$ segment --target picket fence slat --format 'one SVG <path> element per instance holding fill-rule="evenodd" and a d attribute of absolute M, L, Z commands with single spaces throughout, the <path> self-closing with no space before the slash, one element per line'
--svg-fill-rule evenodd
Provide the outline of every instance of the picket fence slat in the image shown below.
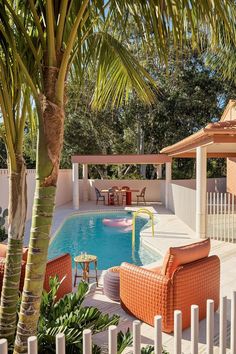
<path fill-rule="evenodd" d="M 32 336 L 28 338 L 28 354 L 37 354 L 38 352 L 37 338 L 36 336 Z"/>
<path fill-rule="evenodd" d="M 207 310 L 206 317 L 206 344 L 204 348 L 204 353 L 209 354 L 213 354 L 214 350 L 214 301 L 208 298 L 206 306 Z M 227 334 L 227 297 L 225 296 L 220 299 L 220 307 L 219 340 L 219 354 L 226 354 Z M 190 354 L 199 354 L 199 348 L 201 348 L 201 353 L 203 353 L 202 348 L 199 344 L 199 307 L 196 305 L 191 305 L 191 340 L 190 345 L 191 347 Z M 189 352 L 182 351 L 182 312 L 177 309 L 174 313 L 174 337 L 173 348 L 166 348 L 170 353 L 179 354 L 188 354 Z M 230 354 L 236 354 L 236 291 L 232 292 L 230 321 L 231 325 L 230 332 Z M 154 317 L 154 354 L 162 354 L 162 319 L 160 315 Z M 141 354 L 141 323 L 138 319 L 133 322 L 133 354 Z M 108 354 L 117 354 L 117 326 L 111 325 L 108 329 Z M 92 333 L 90 329 L 85 329 L 83 332 L 83 354 L 92 354 Z M 56 335 L 56 354 L 66 354 L 66 349 L 65 336 L 62 332 Z M 30 337 L 28 340 L 28 354 L 38 354 L 38 350 L 37 337 Z M 0 354 L 8 354 L 8 344 L 6 339 L 0 339 Z"/>
<path fill-rule="evenodd" d="M 8 354 L 8 343 L 6 339 L 0 339 L 0 354 Z"/>
<path fill-rule="evenodd" d="M 162 318 L 160 315 L 156 315 L 154 319 L 154 354 L 162 354 Z"/>
<path fill-rule="evenodd" d="M 174 313 L 174 354 L 181 354 L 182 350 L 182 315 L 181 311 L 177 310 L 175 310 Z"/>
<path fill-rule="evenodd" d="M 91 354 L 92 352 L 92 333 L 90 329 L 85 329 L 83 332 L 83 353 L 86 354 Z"/>
<path fill-rule="evenodd" d="M 196 305 L 192 305 L 191 308 L 191 354 L 198 354 L 198 347 L 199 329 L 199 307 Z"/>
<path fill-rule="evenodd" d="M 231 354 L 236 354 L 236 292 L 235 290 L 232 294 L 231 305 L 231 341 L 230 346 L 231 350 Z"/>
<path fill-rule="evenodd" d="M 207 320 L 206 327 L 206 353 L 209 354 L 213 354 L 213 347 L 214 329 L 214 301 L 210 299 L 208 299 L 207 302 L 207 315 L 206 322 Z"/>
<path fill-rule="evenodd" d="M 65 354 L 65 335 L 62 333 L 60 333 L 56 335 L 56 354 Z"/>
<path fill-rule="evenodd" d="M 221 298 L 220 305 L 220 344 L 219 342 L 220 350 L 220 354 L 226 354 L 226 338 L 227 332 L 226 334 L 227 326 L 226 328 L 227 324 L 227 297 L 225 296 Z"/>
<path fill-rule="evenodd" d="M 117 352 L 117 327 L 114 325 L 110 326 L 109 325 L 108 336 L 108 344 L 109 348 L 108 353 L 111 354 L 116 354 Z"/>
<path fill-rule="evenodd" d="M 133 354 L 140 354 L 141 350 L 141 322 L 137 320 L 136 320 L 134 321 L 133 322 Z"/>

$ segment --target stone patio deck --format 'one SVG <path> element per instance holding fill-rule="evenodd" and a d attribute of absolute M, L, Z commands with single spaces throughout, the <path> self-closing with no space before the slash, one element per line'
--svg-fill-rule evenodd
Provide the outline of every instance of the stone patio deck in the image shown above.
<path fill-rule="evenodd" d="M 162 255 L 164 255 L 169 246 L 177 246 L 198 241 L 193 230 L 160 204 L 150 204 L 145 207 L 154 212 L 157 223 L 155 226 L 155 237 L 153 238 L 150 229 L 146 229 L 142 234 L 142 242 L 146 247 L 150 247 Z M 236 244 L 226 243 L 212 240 L 212 245 L 211 254 L 215 254 L 219 256 L 221 261 L 221 296 L 226 296 L 229 298 L 227 319 L 230 320 L 230 298 L 233 290 L 236 290 Z M 103 294 L 102 283 L 102 273 L 101 271 L 98 289 L 93 285 L 89 294 L 86 299 L 85 304 L 98 307 L 102 312 L 112 314 L 118 314 L 120 318 L 119 330 L 124 330 L 128 328 L 132 328 L 132 322 L 134 318 L 128 315 L 121 309 L 120 304 L 110 300 Z M 66 218 L 70 215 L 76 213 L 73 209 L 71 204 L 68 204 L 56 209 L 53 222 L 52 235 L 56 232 Z M 113 210 L 136 210 L 140 207 L 135 206 L 127 207 L 110 207 L 101 205 L 97 206 L 94 202 L 89 202 L 85 203 L 81 203 L 79 212 Z M 142 341 L 142 345 L 153 344 L 153 327 L 143 323 L 141 327 Z M 199 335 L 199 345 L 200 353 L 206 352 L 204 346 L 206 339 L 205 335 L 206 329 L 206 322 L 204 320 L 200 322 Z M 190 329 L 183 331 L 183 353 L 190 353 Z M 168 335 L 163 333 L 163 346 L 172 354 L 173 335 Z M 217 346 L 219 339 L 219 316 L 217 312 L 215 315 L 215 353 L 220 352 Z M 95 340 L 97 344 L 103 345 L 107 343 L 107 332 L 95 336 Z M 28 223 L 26 231 L 26 238 L 25 243 L 28 244 L 28 239 L 30 223 Z M 228 346 L 229 344 L 229 334 L 228 336 Z"/>

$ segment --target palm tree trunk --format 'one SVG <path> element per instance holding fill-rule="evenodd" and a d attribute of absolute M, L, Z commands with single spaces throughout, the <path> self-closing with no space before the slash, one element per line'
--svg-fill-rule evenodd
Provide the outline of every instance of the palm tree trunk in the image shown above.
<path fill-rule="evenodd" d="M 24 230 L 27 208 L 26 174 L 26 167 L 22 156 L 17 156 L 17 171 L 10 171 L 9 194 L 9 208 L 8 231 L 8 245 L 5 265 L 2 291 L 1 296 L 0 319 L 0 337 L 8 339 L 9 342 L 13 343 L 16 329 L 16 316 L 19 297 L 19 288 L 21 269 L 22 254 Z"/>
<path fill-rule="evenodd" d="M 47 259 L 49 241 L 54 207 L 61 149 L 63 140 L 64 112 L 64 108 L 63 104 L 58 103 L 55 97 L 55 85 L 57 77 L 57 68 L 47 67 L 44 73 L 44 84 L 45 92 L 40 98 L 41 106 L 37 107 L 39 119 L 39 124 L 37 165 L 36 188 L 35 192 L 29 248 L 24 286 L 15 342 L 14 354 L 27 353 L 27 339 L 29 336 L 36 335 L 42 293 Z"/>

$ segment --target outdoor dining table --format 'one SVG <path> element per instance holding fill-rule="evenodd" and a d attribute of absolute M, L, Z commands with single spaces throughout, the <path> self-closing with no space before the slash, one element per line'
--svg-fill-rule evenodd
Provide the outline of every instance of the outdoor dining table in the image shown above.
<path fill-rule="evenodd" d="M 136 193 L 139 192 L 139 189 L 128 189 L 130 190 L 124 189 L 117 189 L 115 190 L 114 191 L 114 192 L 119 193 L 126 193 L 126 205 L 131 205 L 132 203 L 132 193 Z M 110 192 L 111 194 L 111 189 L 103 189 L 102 188 L 101 193 L 107 193 L 108 197 Z M 109 202 L 107 203 L 109 206 Z M 109 200 L 109 198 L 107 199 Z"/>

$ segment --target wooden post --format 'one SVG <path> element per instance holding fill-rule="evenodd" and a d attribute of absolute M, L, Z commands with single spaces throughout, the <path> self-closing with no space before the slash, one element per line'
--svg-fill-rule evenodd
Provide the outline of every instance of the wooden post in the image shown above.
<path fill-rule="evenodd" d="M 192 305 L 191 308 L 191 354 L 198 354 L 198 349 L 199 331 L 199 307 L 196 305 Z"/>
<path fill-rule="evenodd" d="M 162 319 L 160 315 L 156 315 L 154 319 L 154 353 L 157 354 L 162 354 Z"/>
<path fill-rule="evenodd" d="M 177 310 L 175 310 L 174 313 L 174 354 L 181 354 L 181 349 L 182 331 L 182 315 L 181 311 Z"/>
<path fill-rule="evenodd" d="M 213 344 L 214 328 L 214 301 L 209 299 L 208 301 L 207 299 L 207 317 L 206 322 L 207 320 L 206 327 L 206 338 L 207 354 L 213 354 L 213 348 L 214 342 Z"/>
<path fill-rule="evenodd" d="M 83 332 L 83 354 L 91 354 L 92 352 L 92 336 L 91 338 L 92 333 L 90 329 L 85 329 Z"/>
<path fill-rule="evenodd" d="M 137 320 L 136 320 L 134 321 L 133 322 L 133 354 L 140 354 L 141 350 L 141 322 Z"/>

